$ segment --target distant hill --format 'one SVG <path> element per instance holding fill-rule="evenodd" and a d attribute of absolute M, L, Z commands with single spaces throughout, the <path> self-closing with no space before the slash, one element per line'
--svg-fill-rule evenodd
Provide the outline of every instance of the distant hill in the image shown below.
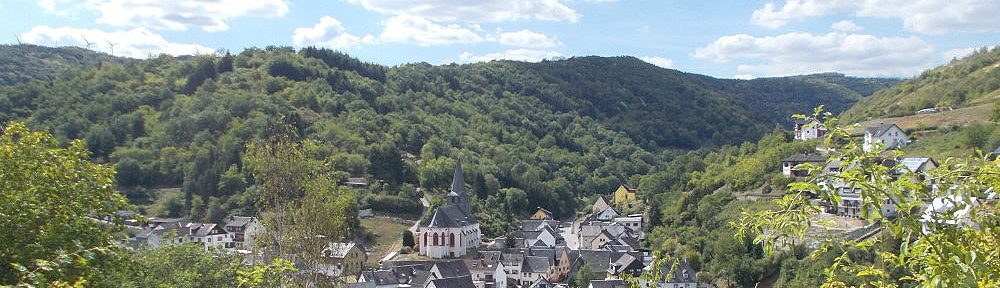
<path fill-rule="evenodd" d="M 622 183 L 636 184 L 638 177 L 655 171 L 681 152 L 758 140 L 777 125 L 790 126 L 789 114 L 807 112 L 820 103 L 837 113 L 869 92 L 895 80 L 855 78 L 829 74 L 749 80 L 722 79 L 661 68 L 632 57 L 582 57 L 537 63 L 502 61 L 456 65 L 405 64 L 393 68 L 365 62 L 329 49 L 277 47 L 249 48 L 236 55 L 167 56 L 96 66 L 108 56 L 76 48 L 48 48 L 33 46 L 2 46 L 0 52 L 10 56 L 0 72 L 20 76 L 0 88 L 0 122 L 23 121 L 34 128 L 51 131 L 59 140 L 85 139 L 96 161 L 116 162 L 118 184 L 142 193 L 141 187 L 180 187 L 186 197 L 151 197 L 159 201 L 184 200 L 187 205 L 157 204 L 150 207 L 200 207 L 207 203 L 221 204 L 226 211 L 252 211 L 253 204 L 241 158 L 246 142 L 284 132 L 317 142 L 316 152 L 338 176 L 385 180 L 381 193 L 415 202 L 414 187 L 448 187 L 454 159 L 461 157 L 485 218 L 504 219 L 503 204 L 525 196 L 523 208 L 544 206 L 562 217 L 574 215 L 580 197 L 609 192 Z M 503 231 L 500 220 L 482 228 L 493 236 Z M 188 211 L 152 210 L 150 215 L 178 216 Z"/>
<path fill-rule="evenodd" d="M 838 113 L 876 90 L 888 87 L 900 81 L 895 79 L 849 77 L 833 73 L 748 80 L 720 79 L 668 69 L 663 69 L 632 57 L 578 57 L 564 60 L 533 63 L 502 61 L 456 66 L 457 74 L 481 74 L 487 78 L 508 81 L 512 78 L 531 79 L 520 83 L 529 85 L 513 88 L 522 94 L 535 96 L 560 111 L 572 111 L 601 120 L 609 125 L 630 135 L 632 140 L 650 149 L 661 147 L 692 149 L 700 147 L 739 143 L 748 139 L 754 139 L 773 129 L 775 125 L 790 126 L 792 114 L 808 111 L 819 105 L 826 105 L 828 110 Z"/>
<path fill-rule="evenodd" d="M 8 85 L 37 80 L 51 80 L 67 70 L 95 67 L 103 61 L 122 63 L 130 60 L 126 58 L 114 57 L 107 54 L 73 46 L 56 48 L 26 44 L 20 45 L 0 45 L 0 85 Z"/>
<path fill-rule="evenodd" d="M 871 97 L 863 99 L 842 114 L 843 121 L 856 122 L 871 119 L 911 115 L 924 108 L 945 107 L 959 108 L 974 106 L 997 101 L 1000 96 L 1000 68 L 1000 46 L 990 49 L 982 48 L 970 55 L 925 72 L 919 76 L 889 88 L 877 92 Z"/>

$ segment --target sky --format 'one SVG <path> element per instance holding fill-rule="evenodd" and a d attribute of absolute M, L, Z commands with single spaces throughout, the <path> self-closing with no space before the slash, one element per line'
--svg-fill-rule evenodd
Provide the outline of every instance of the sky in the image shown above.
<path fill-rule="evenodd" d="M 676 0 L 341 0 L 312 1 L 282 0 L 1 0 L 0 7 L 0 43 L 13 44 L 20 42 L 49 46 L 78 46 L 120 56 L 144 58 L 165 53 L 174 55 L 203 54 L 226 50 L 236 53 L 248 47 L 291 46 L 298 48 L 310 46 L 326 47 L 344 52 L 365 61 L 388 65 L 421 62 L 436 64 L 465 63 L 503 59 L 525 61 L 551 60 L 579 56 L 634 56 L 661 67 L 724 78 L 749 78 L 835 72 L 864 77 L 911 77 L 981 47 L 1000 45 L 1000 0 L 798 0 L 776 1 L 731 0 L 710 1 Z"/>

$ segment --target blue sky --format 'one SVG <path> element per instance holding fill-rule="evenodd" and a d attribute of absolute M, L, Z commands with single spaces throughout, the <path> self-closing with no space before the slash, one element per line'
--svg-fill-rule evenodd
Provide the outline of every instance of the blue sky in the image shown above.
<path fill-rule="evenodd" d="M 275 45 L 331 47 L 367 61 L 390 65 L 412 62 L 443 64 L 509 59 L 527 61 L 589 55 L 609 56 L 630 55 L 663 67 L 724 78 L 744 78 L 792 75 L 822 72 L 839 72 L 856 76 L 909 77 L 969 52 L 975 48 L 1000 44 L 1000 0 L 852 0 L 724 1 L 536 0 L 341 0 L 313 1 L 263 0 L 11 0 L 0 2 L 0 43 L 16 43 L 15 36 L 23 42 L 49 46 L 74 45 L 110 53 L 114 44 L 114 55 L 142 58 L 161 53 L 182 54 L 211 53 L 223 48 L 237 53 L 245 47 Z M 83 38 L 94 43 L 88 47 Z"/>

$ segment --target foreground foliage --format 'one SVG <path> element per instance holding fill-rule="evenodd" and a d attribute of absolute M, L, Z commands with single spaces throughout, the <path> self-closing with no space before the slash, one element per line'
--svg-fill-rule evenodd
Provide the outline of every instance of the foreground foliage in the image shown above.
<path fill-rule="evenodd" d="M 107 165 L 98 165 L 89 161 L 90 154 L 83 141 L 71 141 L 67 147 L 61 147 L 56 139 L 47 133 L 32 131 L 20 123 L 10 123 L 0 133 L 0 225 L 0 284 L 31 283 L 42 285 L 74 285 L 86 283 L 102 283 L 103 276 L 101 270 L 113 265 L 120 258 L 113 249 L 116 239 L 113 233 L 114 222 L 119 221 L 116 213 L 129 207 L 124 197 L 117 193 L 113 182 L 114 170 Z M 110 225 L 103 225 L 98 219 L 110 220 Z"/>
<path fill-rule="evenodd" d="M 820 167 L 813 167 L 813 176 L 807 181 L 790 184 L 791 189 L 803 193 L 793 193 L 775 201 L 776 207 L 770 210 L 745 212 L 732 226 L 737 229 L 737 234 L 764 246 L 770 254 L 785 254 L 795 250 L 789 239 L 800 239 L 809 225 L 813 214 L 821 210 L 817 203 L 812 202 L 804 191 L 816 192 L 821 200 L 840 203 L 840 197 L 829 185 L 839 180 L 858 189 L 863 204 L 862 217 L 880 222 L 884 228 L 881 235 L 862 241 L 825 242 L 809 256 L 815 259 L 832 252 L 839 255 L 823 271 L 824 287 L 860 286 L 868 287 L 997 287 L 1000 283 L 1000 251 L 996 244 L 1000 236 L 1000 217 L 997 213 L 996 192 L 1000 187 L 1000 161 L 985 158 L 949 159 L 927 174 L 919 174 L 905 170 L 902 164 L 885 165 L 885 158 L 895 159 L 902 156 L 902 152 L 864 152 L 857 140 L 849 136 L 849 128 L 839 126 L 839 120 L 818 108 L 809 118 L 823 121 L 822 125 L 831 131 L 824 145 L 835 149 L 830 160 L 840 160 L 843 171 L 837 174 L 819 173 Z M 897 216 L 884 215 L 881 207 L 892 200 L 899 211 Z M 925 213 L 924 203 L 938 201 L 936 213 Z M 907 171 L 898 177 L 892 177 L 893 171 Z"/>

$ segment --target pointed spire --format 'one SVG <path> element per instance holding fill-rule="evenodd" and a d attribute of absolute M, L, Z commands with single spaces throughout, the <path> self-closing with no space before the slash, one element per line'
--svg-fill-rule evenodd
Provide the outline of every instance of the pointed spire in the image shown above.
<path fill-rule="evenodd" d="M 454 173 L 452 186 L 451 191 L 457 193 L 455 194 L 464 195 L 468 193 L 465 187 L 464 177 L 463 176 L 461 164 L 461 160 L 456 160 L 456 165 Z"/>

